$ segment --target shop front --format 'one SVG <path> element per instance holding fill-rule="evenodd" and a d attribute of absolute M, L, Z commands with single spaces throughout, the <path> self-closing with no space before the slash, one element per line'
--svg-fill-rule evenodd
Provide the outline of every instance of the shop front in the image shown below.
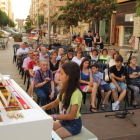
<path fill-rule="evenodd" d="M 132 2 L 121 3 L 117 9 L 116 14 L 116 22 L 114 35 L 114 39 L 115 45 L 123 47 L 121 46 L 128 46 L 129 49 L 130 45 L 129 41 L 131 37 L 133 34 L 133 27 L 134 19 L 136 8 L 135 9 L 136 3 L 136 1 L 130 1 Z M 137 48 L 137 43 L 135 43 L 135 48 Z M 136 37 L 135 42 L 137 42 L 137 38 Z"/>
<path fill-rule="evenodd" d="M 103 43 L 106 44 L 110 44 L 110 26 L 111 28 L 110 23 L 111 23 L 110 20 L 106 20 L 104 21 L 100 21 L 99 30 L 99 34 L 102 39 Z"/>

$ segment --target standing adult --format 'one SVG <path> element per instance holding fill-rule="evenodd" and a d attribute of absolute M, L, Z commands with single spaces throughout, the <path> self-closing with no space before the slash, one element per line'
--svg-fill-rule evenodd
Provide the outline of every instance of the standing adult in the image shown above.
<path fill-rule="evenodd" d="M 132 34 L 130 41 L 129 39 L 130 45 L 130 49 L 129 47 L 130 51 L 132 47 L 134 51 L 135 49 L 135 38 Z"/>
<path fill-rule="evenodd" d="M 44 36 L 44 28 L 42 28 L 42 36 Z"/>
<path fill-rule="evenodd" d="M 33 54 L 34 50 L 29 50 L 28 55 L 28 57 L 24 59 L 22 67 L 24 70 L 24 71 L 28 71 L 28 66 L 29 62 L 33 60 Z"/>
<path fill-rule="evenodd" d="M 43 48 L 42 46 L 41 51 L 39 58 L 41 60 L 43 60 L 45 56 L 48 56 L 47 51 L 47 50 L 44 46 Z"/>
<path fill-rule="evenodd" d="M 29 49 L 27 48 L 26 47 L 24 41 L 23 43 L 22 41 L 21 46 L 17 51 L 17 57 L 21 56 L 23 54 L 28 54 Z"/>
<path fill-rule="evenodd" d="M 76 32 L 74 32 L 73 35 L 73 40 L 77 39 L 76 38 Z"/>
<path fill-rule="evenodd" d="M 93 46 L 94 42 L 93 41 L 93 37 L 91 35 L 91 31 L 88 31 L 88 35 L 86 37 L 85 35 L 84 42 L 84 43 L 86 51 L 91 51 L 91 47 Z"/>
<path fill-rule="evenodd" d="M 81 39 L 80 35 L 78 35 L 78 38 L 77 38 L 80 43 L 82 43 L 82 37 Z"/>
<path fill-rule="evenodd" d="M 83 34 L 83 38 L 85 38 L 86 34 L 87 36 L 86 30 Z"/>
<path fill-rule="evenodd" d="M 54 83 L 52 71 L 48 69 L 48 65 L 49 65 L 47 60 L 45 59 L 43 60 L 41 60 L 41 69 L 39 69 L 39 70 L 35 72 L 34 79 L 34 86 L 35 84 L 34 88 L 35 94 L 40 98 L 41 102 L 41 106 L 47 105 L 46 104 L 47 100 L 47 96 L 45 95 L 49 95 L 49 96 L 51 100 L 53 99 L 55 95 L 54 96 L 55 91 L 54 87 Z M 49 87 L 51 87 L 51 90 L 49 90 Z"/>
<path fill-rule="evenodd" d="M 79 32 L 78 35 L 79 36 L 82 34 Z"/>
<path fill-rule="evenodd" d="M 95 45 L 97 50 L 100 51 L 102 48 L 103 50 L 103 45 L 101 37 L 100 38 L 99 33 L 95 33 L 94 42 Z"/>
<path fill-rule="evenodd" d="M 39 42 L 40 36 L 38 31 L 36 35 L 37 41 L 36 39 L 37 43 L 37 46 L 39 46 Z"/>

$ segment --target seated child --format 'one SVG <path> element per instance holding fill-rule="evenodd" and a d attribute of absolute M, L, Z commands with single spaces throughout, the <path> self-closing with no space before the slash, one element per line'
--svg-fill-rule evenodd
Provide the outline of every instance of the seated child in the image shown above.
<path fill-rule="evenodd" d="M 47 55 L 43 57 L 45 58 L 43 59 L 47 59 L 49 63 L 50 60 L 50 57 Z"/>
<path fill-rule="evenodd" d="M 82 128 L 82 123 L 80 111 L 82 100 L 82 93 L 80 89 L 79 88 L 80 70 L 79 66 L 74 62 L 66 62 L 68 63 L 64 63 L 60 69 L 60 73 L 59 77 L 62 84 L 63 84 L 59 91 L 59 93 L 56 100 L 42 107 L 43 110 L 47 110 L 58 106 L 59 104 L 60 115 L 54 114 L 56 115 L 51 115 L 54 121 L 53 125 L 53 129 L 61 139 L 74 135 L 76 135 L 80 133 Z M 59 121 L 56 121 L 57 120 Z"/>
<path fill-rule="evenodd" d="M 127 73 L 126 69 L 123 65 L 122 67 L 123 59 L 123 58 L 120 54 L 119 56 L 117 56 L 115 61 L 115 65 L 110 68 L 110 74 L 112 82 L 110 83 L 110 87 L 112 91 L 112 95 L 115 102 L 113 103 L 112 104 L 112 110 L 119 110 L 119 104 L 122 99 L 123 101 L 123 99 L 126 95 L 126 83 L 125 85 L 124 81 L 126 77 L 126 73 Z M 117 91 L 121 93 L 119 97 L 119 99 L 117 94 L 118 93 L 116 93 Z"/>
<path fill-rule="evenodd" d="M 95 62 L 92 66 L 91 64 L 91 72 L 92 72 L 90 76 L 90 78 L 92 81 L 93 82 L 97 83 L 98 90 L 99 94 L 101 94 L 102 99 L 102 103 L 101 106 L 102 104 L 102 108 L 104 111 L 106 106 L 107 107 L 106 101 L 109 97 L 111 93 L 111 90 L 107 83 L 102 79 L 102 73 L 98 71 L 99 67 L 100 66 L 96 63 Z M 107 92 L 106 96 L 105 93 L 105 92 Z"/>
<path fill-rule="evenodd" d="M 37 59 L 36 58 L 35 63 L 36 64 L 33 68 L 33 75 L 34 75 L 36 71 L 40 69 L 40 61 L 41 60 Z M 34 81 L 31 82 L 31 87 L 34 88 Z M 33 93 L 30 94 L 32 95 L 30 95 L 33 100 Z M 33 92 L 33 89 L 32 90 Z"/>

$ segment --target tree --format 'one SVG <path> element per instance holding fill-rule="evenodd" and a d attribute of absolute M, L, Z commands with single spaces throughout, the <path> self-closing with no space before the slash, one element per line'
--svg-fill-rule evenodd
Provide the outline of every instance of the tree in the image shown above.
<path fill-rule="evenodd" d="M 9 25 L 11 27 L 15 27 L 15 25 L 13 21 L 8 17 L 6 13 L 1 10 L 0 11 L 0 26 L 5 26 Z"/>
<path fill-rule="evenodd" d="M 38 20 L 39 18 L 39 26 L 43 24 L 44 22 L 44 15 L 39 15 Z"/>
<path fill-rule="evenodd" d="M 136 16 L 140 16 L 140 0 L 137 0 L 136 5 Z"/>
<path fill-rule="evenodd" d="M 27 33 L 30 33 L 31 32 L 31 28 L 32 20 L 31 21 L 29 14 L 26 19 L 26 24 L 25 22 L 24 28 L 25 28 Z"/>
<path fill-rule="evenodd" d="M 89 21 L 93 20 L 98 24 L 100 20 L 106 20 L 110 19 L 113 12 L 114 11 L 117 9 L 117 1 L 115 0 L 69 0 L 67 3 L 67 5 L 60 8 L 60 10 L 63 10 L 63 14 L 57 19 L 62 20 L 64 20 L 65 23 L 68 27 L 73 25 L 76 26 L 78 25 L 78 22 L 91 22 Z"/>

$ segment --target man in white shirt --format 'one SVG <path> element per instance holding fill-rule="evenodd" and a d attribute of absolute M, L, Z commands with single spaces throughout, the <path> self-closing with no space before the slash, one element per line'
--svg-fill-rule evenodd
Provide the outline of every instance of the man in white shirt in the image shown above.
<path fill-rule="evenodd" d="M 27 48 L 26 47 L 24 41 L 23 43 L 22 41 L 21 46 L 17 51 L 17 57 L 21 56 L 23 54 L 28 54 L 29 49 Z"/>
<path fill-rule="evenodd" d="M 56 60 L 61 60 L 61 58 L 64 54 L 64 49 L 62 48 L 60 48 L 58 52 L 58 56 Z"/>
<path fill-rule="evenodd" d="M 41 60 L 43 60 L 45 56 L 47 56 L 49 55 L 45 53 L 47 53 L 47 49 L 44 47 L 41 48 L 41 53 L 38 55 L 40 55 L 39 58 Z"/>

